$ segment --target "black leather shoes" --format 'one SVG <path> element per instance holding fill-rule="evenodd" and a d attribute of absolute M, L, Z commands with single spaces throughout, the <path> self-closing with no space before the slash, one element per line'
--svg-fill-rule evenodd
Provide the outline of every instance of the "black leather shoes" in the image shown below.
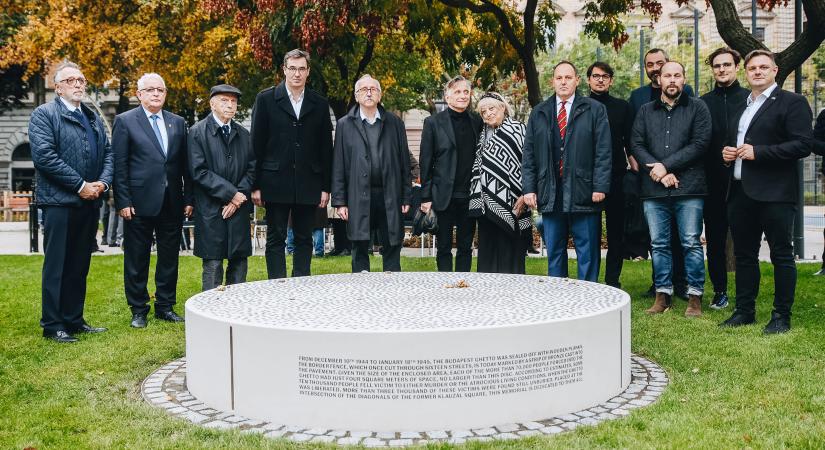
<path fill-rule="evenodd" d="M 90 333 L 88 334 L 101 333 L 107 331 L 108 329 L 104 327 L 94 327 L 84 322 L 82 326 L 74 330 L 74 333 Z"/>
<path fill-rule="evenodd" d="M 790 318 L 791 317 L 774 312 L 769 322 L 763 330 L 763 334 L 776 334 L 785 333 L 789 332 L 791 328 L 790 323 Z"/>
<path fill-rule="evenodd" d="M 735 311 L 734 311 L 733 315 L 728 319 L 719 324 L 720 327 L 737 327 L 741 326 L 748 325 L 755 323 L 755 318 L 753 315 L 749 315 Z"/>
<path fill-rule="evenodd" d="M 147 325 L 147 316 L 144 314 L 133 314 L 130 326 L 134 328 L 145 328 Z"/>
<path fill-rule="evenodd" d="M 158 319 L 170 322 L 184 322 L 184 318 L 178 315 L 173 311 L 168 311 L 157 313 L 156 311 L 155 317 Z"/>
<path fill-rule="evenodd" d="M 48 334 L 44 333 L 44 337 L 59 343 L 73 343 L 79 340 L 67 332 L 60 330 L 52 334 Z"/>

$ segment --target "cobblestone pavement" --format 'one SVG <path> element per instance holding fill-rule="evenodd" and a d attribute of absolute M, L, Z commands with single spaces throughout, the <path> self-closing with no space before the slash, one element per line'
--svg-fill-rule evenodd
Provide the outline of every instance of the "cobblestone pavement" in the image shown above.
<path fill-rule="evenodd" d="M 170 362 L 153 373 L 141 385 L 141 394 L 146 401 L 156 407 L 163 408 L 171 415 L 208 428 L 219 429 L 232 429 L 247 433 L 260 433 L 273 438 L 281 438 L 296 442 L 324 442 L 342 445 L 362 445 L 366 447 L 399 447 L 436 442 L 463 443 L 469 441 L 508 440 L 537 435 L 553 435 L 585 425 L 593 425 L 603 421 L 620 418 L 629 415 L 632 409 L 646 406 L 656 401 L 663 392 L 669 381 L 665 372 L 653 362 L 637 355 L 632 355 L 631 382 L 625 391 L 601 404 L 576 412 L 542 420 L 520 423 L 502 424 L 474 429 L 434 430 L 411 432 L 380 432 L 318 428 L 308 429 L 298 426 L 266 422 L 235 415 L 231 412 L 219 411 L 206 405 L 190 394 L 186 387 L 186 363 L 184 358 Z"/>

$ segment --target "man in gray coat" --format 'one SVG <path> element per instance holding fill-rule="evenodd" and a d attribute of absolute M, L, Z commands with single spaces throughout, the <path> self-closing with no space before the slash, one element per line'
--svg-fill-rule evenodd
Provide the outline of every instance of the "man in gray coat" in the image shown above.
<path fill-rule="evenodd" d="M 188 137 L 189 169 L 194 183 L 195 219 L 195 241 L 194 254 L 202 259 L 202 290 L 208 290 L 223 284 L 223 258 L 228 260 L 225 285 L 245 282 L 247 273 L 247 258 L 252 252 L 250 234 L 250 216 L 252 209 L 250 199 L 255 173 L 255 156 L 252 150 L 249 131 L 233 120 L 241 92 L 233 86 L 222 84 L 212 87 L 210 95 L 211 114 L 191 127 Z"/>
<path fill-rule="evenodd" d="M 411 187 L 409 163 L 409 153 L 404 124 L 401 119 L 380 106 L 381 90 L 380 83 L 369 75 L 364 75 L 355 83 L 355 99 L 358 104 L 344 117 L 338 120 L 335 134 L 332 187 L 332 205 L 337 208 L 338 215 L 347 222 L 347 235 L 353 244 L 352 272 L 369 271 L 369 241 L 371 231 L 377 228 L 382 247 L 383 271 L 400 271 L 400 253 L 404 236 L 402 215 L 408 212 L 411 201 Z"/>

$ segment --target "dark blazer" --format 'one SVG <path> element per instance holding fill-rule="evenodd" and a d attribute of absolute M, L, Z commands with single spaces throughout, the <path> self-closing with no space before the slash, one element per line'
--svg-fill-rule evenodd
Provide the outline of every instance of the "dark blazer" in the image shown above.
<path fill-rule="evenodd" d="M 611 135 L 605 106 L 593 99 L 576 94 L 568 120 L 563 157 L 564 162 L 562 212 L 599 212 L 604 202 L 592 203 L 592 193 L 597 192 L 610 193 L 612 162 Z M 522 163 L 523 193 L 536 193 L 539 212 L 554 212 L 558 179 L 558 168 L 553 156 L 555 148 L 560 145 L 561 139 L 556 119 L 556 97 L 553 95 L 535 107 L 531 113 L 527 126 Z"/>
<path fill-rule="evenodd" d="M 97 142 L 97 159 L 92 161 L 88 138 L 82 123 L 72 115 L 58 97 L 54 101 L 41 105 L 33 111 L 29 122 L 28 135 L 30 140 L 33 163 L 36 169 L 37 179 L 35 196 L 39 205 L 68 206 L 80 206 L 88 202 L 79 197 L 78 193 L 84 181 L 92 182 L 101 181 L 111 187 L 112 182 L 113 162 L 112 152 L 102 119 L 93 111 L 81 103 L 81 110 L 87 117 L 96 136 Z"/>
<path fill-rule="evenodd" d="M 825 109 L 823 109 L 817 117 L 813 133 L 814 141 L 812 151 L 818 155 L 825 156 Z M 825 164 L 823 164 L 821 168 L 824 175 L 825 173 Z"/>
<path fill-rule="evenodd" d="M 754 146 L 754 160 L 744 160 L 742 164 L 741 180 L 743 191 L 752 199 L 765 202 L 796 202 L 798 198 L 798 177 L 796 161 L 809 155 L 813 146 L 812 129 L 812 112 L 805 97 L 776 87 L 752 118 L 745 135 L 744 143 Z M 739 120 L 744 109 L 743 107 L 731 122 L 729 130 L 728 145 L 735 147 Z M 730 179 L 733 179 L 733 164 L 731 164 Z"/>
<path fill-rule="evenodd" d="M 220 259 L 246 257 L 252 254 L 251 241 L 249 237 L 250 223 L 250 215 L 253 210 L 251 194 L 255 168 L 255 157 L 252 151 L 249 132 L 236 122 L 231 121 L 229 139 L 225 140 L 212 114 L 190 127 L 188 137 L 189 167 L 193 181 L 194 201 L 195 240 L 194 255 L 206 259 Z M 237 192 L 242 192 L 248 199 L 228 220 L 222 217 L 223 207 L 230 202 Z"/>
<path fill-rule="evenodd" d="M 112 147 L 115 158 L 115 203 L 118 210 L 128 207 L 134 207 L 136 216 L 157 216 L 161 211 L 167 189 L 172 210 L 182 216 L 184 205 L 192 205 L 191 186 L 187 164 L 186 138 L 187 128 L 184 118 L 162 109 L 168 140 L 167 155 L 164 154 L 142 105 L 115 117 L 112 134 Z"/>
<path fill-rule="evenodd" d="M 321 192 L 330 192 L 332 153 L 332 125 L 328 100 L 306 87 L 300 117 L 296 117 L 284 83 L 277 86 L 263 90 L 257 95 L 252 114 L 251 137 L 253 150 L 256 156 L 256 183 L 254 188 L 261 190 L 262 199 L 267 202 L 312 205 L 320 203 Z"/>
<path fill-rule="evenodd" d="M 449 112 L 448 109 L 429 117 L 424 120 L 419 155 L 421 172 L 422 202 L 433 201 L 432 207 L 438 211 L 445 210 L 448 206 L 452 197 L 457 163 L 457 151 L 455 134 Z M 470 118 L 476 137 L 480 133 L 483 123 L 479 115 L 474 112 L 470 111 Z"/>
<path fill-rule="evenodd" d="M 335 136 L 332 188 L 332 206 L 347 206 L 349 210 L 347 233 L 350 240 L 370 240 L 371 176 L 370 148 L 359 111 L 359 106 L 355 105 L 347 115 L 338 120 Z M 379 107 L 381 128 L 378 142 L 383 191 L 383 201 L 388 227 L 390 245 L 397 245 L 403 242 L 404 233 L 401 206 L 411 204 L 411 185 L 409 164 L 410 160 L 405 128 L 403 121 L 393 114 Z"/>

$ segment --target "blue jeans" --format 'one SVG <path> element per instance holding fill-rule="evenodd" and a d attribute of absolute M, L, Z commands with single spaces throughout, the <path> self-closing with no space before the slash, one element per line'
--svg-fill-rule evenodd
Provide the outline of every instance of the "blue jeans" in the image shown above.
<path fill-rule="evenodd" d="M 568 213 L 554 212 L 542 214 L 542 227 L 548 255 L 548 275 L 558 277 L 568 277 L 567 249 L 568 235 L 572 233 L 577 259 L 578 279 L 597 282 L 600 266 L 600 231 L 601 226 L 600 213 Z"/>
<path fill-rule="evenodd" d="M 662 198 L 646 199 L 642 202 L 651 237 L 654 277 L 654 283 L 656 291 L 672 295 L 673 291 L 672 270 L 671 235 L 671 223 L 675 220 L 679 234 L 679 238 L 685 257 L 685 268 L 689 295 L 702 295 L 705 282 L 704 254 L 700 239 L 702 227 L 704 198 L 699 197 L 668 197 Z"/>
<path fill-rule="evenodd" d="M 315 228 L 312 232 L 314 252 L 315 256 L 324 256 L 324 232 L 323 228 Z M 292 228 L 291 227 L 287 229 L 286 249 L 288 254 L 293 254 L 295 249 L 294 242 L 294 237 Z"/>

